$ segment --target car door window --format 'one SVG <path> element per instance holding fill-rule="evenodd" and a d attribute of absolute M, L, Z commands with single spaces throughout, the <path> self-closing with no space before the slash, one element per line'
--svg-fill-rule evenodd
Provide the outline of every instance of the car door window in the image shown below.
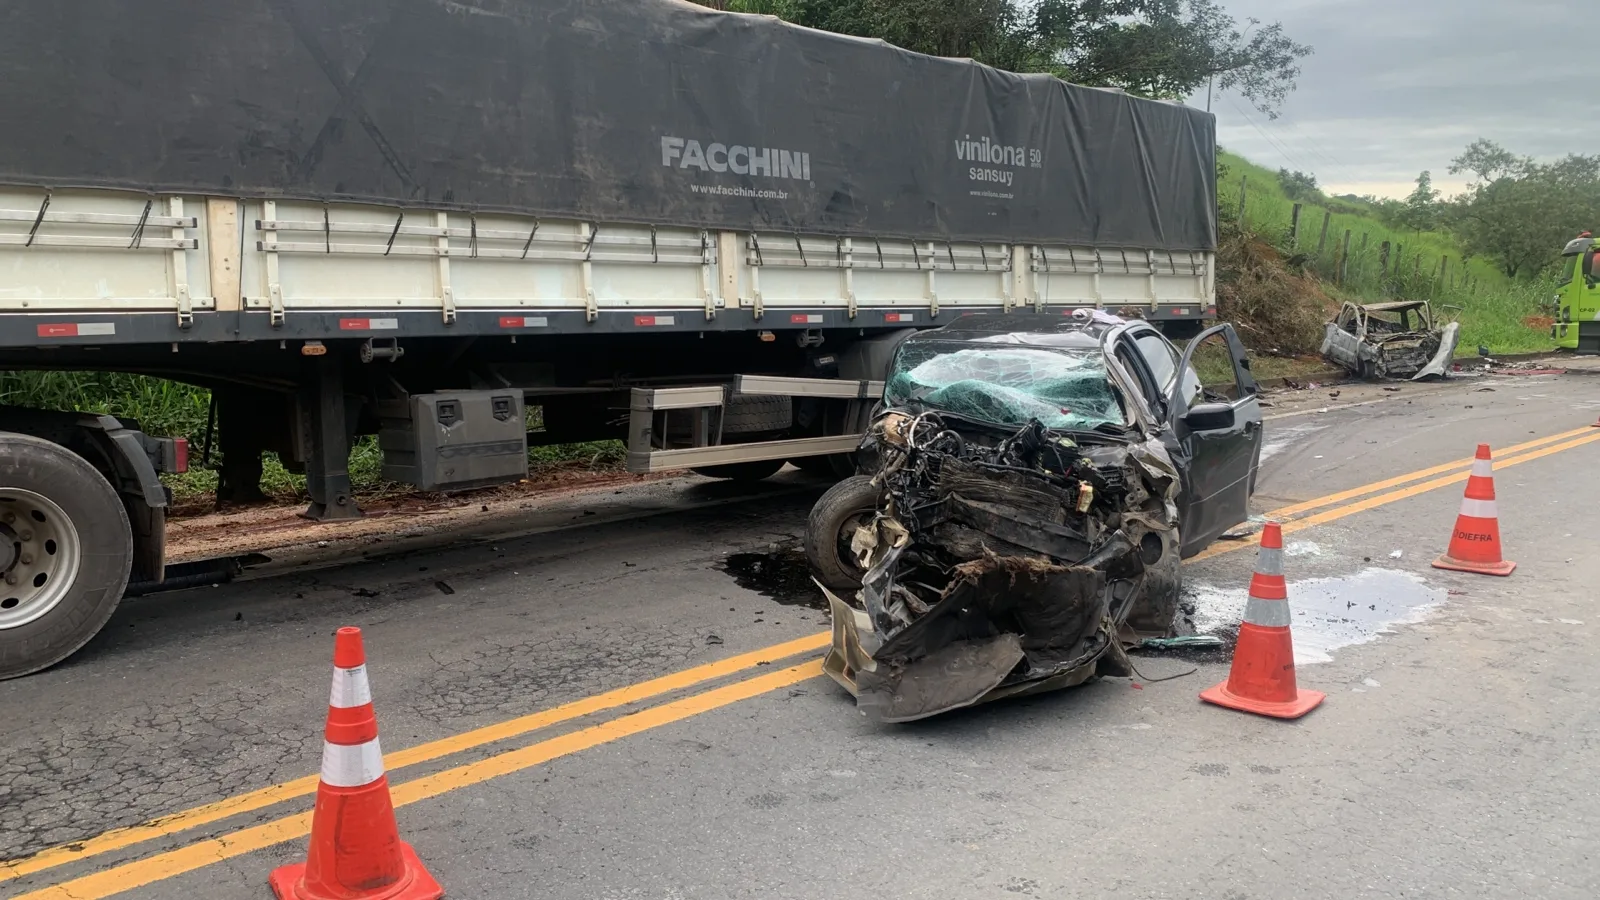
<path fill-rule="evenodd" d="M 1117 341 L 1115 353 L 1118 359 L 1136 381 L 1144 398 L 1146 408 L 1158 417 L 1164 406 L 1164 392 L 1154 381 L 1149 367 L 1143 363 L 1142 355 L 1129 348 L 1133 343 L 1125 338 Z"/>
<path fill-rule="evenodd" d="M 1342 310 L 1338 320 L 1338 328 L 1343 331 L 1352 335 L 1357 333 L 1357 316 L 1355 308 L 1347 304 Z"/>
<path fill-rule="evenodd" d="M 1175 350 L 1160 335 L 1146 330 L 1133 337 L 1135 346 L 1148 364 L 1157 383 L 1163 389 L 1169 388 L 1175 376 L 1179 359 Z"/>
<path fill-rule="evenodd" d="M 1178 352 L 1165 338 L 1152 331 L 1143 331 L 1134 336 L 1134 343 L 1142 358 L 1146 361 L 1163 397 L 1170 395 L 1181 359 Z M 1202 390 L 1199 376 L 1191 366 L 1184 374 L 1183 388 L 1179 393 L 1179 400 L 1186 406 L 1193 405 L 1201 395 Z"/>

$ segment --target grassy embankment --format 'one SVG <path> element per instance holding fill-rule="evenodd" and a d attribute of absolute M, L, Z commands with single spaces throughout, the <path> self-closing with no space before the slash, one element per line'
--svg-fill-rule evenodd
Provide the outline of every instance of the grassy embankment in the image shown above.
<path fill-rule="evenodd" d="M 1224 151 L 1220 157 L 1224 170 L 1217 190 L 1224 220 L 1223 284 L 1252 264 L 1281 267 L 1289 277 L 1303 272 L 1307 277 L 1279 286 L 1293 292 L 1287 299 L 1323 320 L 1342 300 L 1429 299 L 1446 314 L 1457 313 L 1462 326 L 1461 351 L 1472 356 L 1482 344 L 1498 355 L 1552 350 L 1545 310 L 1540 304 L 1553 292 L 1545 283 L 1509 279 L 1481 258 L 1463 261 L 1461 249 L 1451 234 L 1390 228 L 1368 207 L 1335 199 L 1319 203 L 1307 202 L 1302 206 L 1298 240 L 1289 239 L 1294 202 L 1283 193 L 1275 173 Z M 1260 315 L 1252 304 L 1273 302 L 1273 296 L 1253 298 L 1247 309 L 1230 310 L 1225 290 L 1222 311 L 1249 324 Z M 1315 353 L 1304 338 L 1279 349 L 1295 353 Z M 1347 231 L 1350 243 L 1342 280 L 1338 275 Z M 1390 269 L 1383 273 L 1382 245 L 1390 243 Z M 1257 349 L 1266 349 L 1246 332 L 1247 341 Z M 1245 198 L 1243 219 L 1238 217 L 1242 192 Z M 1243 252 L 1229 240 L 1250 245 Z M 1327 238 L 1321 236 L 1326 212 Z"/>

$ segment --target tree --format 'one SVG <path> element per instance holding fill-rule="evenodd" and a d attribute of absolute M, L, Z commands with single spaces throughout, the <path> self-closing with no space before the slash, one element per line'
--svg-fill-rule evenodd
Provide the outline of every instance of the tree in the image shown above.
<path fill-rule="evenodd" d="M 1236 90 L 1269 116 L 1274 116 L 1299 76 L 1298 62 L 1312 50 L 1291 40 L 1279 25 L 1248 19 L 1242 27 L 1213 0 L 701 0 L 706 5 L 731 11 L 773 14 L 808 27 L 883 40 L 914 51 L 949 57 L 968 57 L 1009 71 L 1050 73 L 1080 84 L 1121 88 L 1135 94 L 1164 99 L 1181 99 L 1213 79 L 1219 88 Z"/>
<path fill-rule="evenodd" d="M 1449 171 L 1453 174 L 1471 172 L 1477 176 L 1479 182 L 1487 184 L 1505 177 L 1516 177 L 1526 173 L 1534 161 L 1530 158 L 1516 156 L 1494 142 L 1480 138 L 1469 145 L 1464 152 L 1453 160 Z"/>
<path fill-rule="evenodd" d="M 1313 50 L 1290 39 L 1279 24 L 1247 19 L 1243 28 L 1213 0 L 1040 0 L 1034 12 L 1034 33 L 1045 56 L 1056 63 L 1057 75 L 1077 83 L 1119 87 L 1140 95 L 1168 99 L 1185 98 L 1213 78 L 1218 88 L 1236 90 L 1270 118 L 1293 89 L 1300 70 L 1297 62 Z"/>
<path fill-rule="evenodd" d="M 1470 172 L 1479 179 L 1468 186 L 1467 192 L 1450 204 L 1453 223 L 1468 252 L 1490 259 L 1509 276 L 1536 276 L 1573 235 L 1600 222 L 1600 156 L 1571 155 L 1551 163 L 1541 163 L 1529 157 L 1518 157 L 1493 142 L 1479 139 L 1454 161 L 1451 172 Z"/>
<path fill-rule="evenodd" d="M 1402 202 L 1398 217 L 1399 224 L 1418 232 L 1433 229 L 1439 220 L 1438 202 L 1441 192 L 1432 186 L 1431 173 L 1425 170 L 1421 172 L 1416 180 L 1416 188 Z"/>
<path fill-rule="evenodd" d="M 1278 179 L 1283 192 L 1290 200 L 1299 202 L 1323 200 L 1327 199 L 1318 186 L 1315 176 L 1311 174 L 1279 168 Z"/>

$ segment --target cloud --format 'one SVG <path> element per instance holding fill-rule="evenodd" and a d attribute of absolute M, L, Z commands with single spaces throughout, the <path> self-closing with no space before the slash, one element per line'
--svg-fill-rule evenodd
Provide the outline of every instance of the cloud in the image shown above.
<path fill-rule="evenodd" d="M 1313 172 L 1331 191 L 1399 195 L 1407 194 L 1418 172 L 1428 168 L 1445 191 L 1460 190 L 1465 180 L 1448 175 L 1449 161 L 1476 137 L 1490 138 L 1517 153 L 1549 158 L 1600 149 L 1600 102 L 1595 79 L 1597 45 L 1580 36 L 1593 31 L 1594 9 L 1570 0 L 1222 0 L 1232 16 L 1282 22 L 1289 36 L 1316 49 L 1303 63 L 1298 86 L 1274 122 L 1237 96 L 1213 96 L 1220 144 L 1261 164 Z M 1203 107 L 1207 98 L 1202 91 L 1188 102 Z"/>

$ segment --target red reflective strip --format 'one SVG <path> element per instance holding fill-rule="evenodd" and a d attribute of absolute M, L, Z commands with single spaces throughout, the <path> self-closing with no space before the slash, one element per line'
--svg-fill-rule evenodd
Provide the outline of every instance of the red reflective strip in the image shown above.
<path fill-rule="evenodd" d="M 342 330 L 370 330 L 370 319 L 364 318 L 355 318 L 353 319 L 339 319 L 339 328 Z"/>
<path fill-rule="evenodd" d="M 173 441 L 175 449 L 175 461 L 173 474 L 179 474 L 186 473 L 188 468 L 188 443 L 186 438 L 175 438 Z"/>
<path fill-rule="evenodd" d="M 347 626 L 339 628 L 336 632 L 336 642 L 334 654 L 334 667 L 348 669 L 365 665 L 365 656 L 360 628 Z"/>
<path fill-rule="evenodd" d="M 884 322 L 903 322 L 912 320 L 912 314 L 904 313 L 886 313 L 884 316 Z"/>
<path fill-rule="evenodd" d="M 499 320 L 499 326 L 503 328 L 519 328 L 523 327 L 524 319 L 521 317 L 501 317 Z"/>
<path fill-rule="evenodd" d="M 1279 549 L 1283 548 L 1281 525 L 1277 522 L 1270 521 L 1264 524 L 1260 546 L 1264 549 Z"/>
<path fill-rule="evenodd" d="M 78 335 L 78 325 L 74 323 L 50 323 L 37 325 L 37 333 L 39 337 L 65 337 Z"/>
<path fill-rule="evenodd" d="M 634 318 L 634 325 L 643 327 L 654 326 L 656 323 L 656 317 L 650 316 L 636 315 Z"/>
<path fill-rule="evenodd" d="M 1249 590 L 1250 596 L 1264 600 L 1287 600 L 1285 577 L 1281 575 L 1269 575 L 1261 573 L 1254 573 Z"/>
<path fill-rule="evenodd" d="M 359 745 L 374 739 L 379 735 L 373 706 L 369 703 L 356 707 L 344 708 L 330 707 L 325 728 L 325 739 L 330 743 L 348 746 Z"/>

